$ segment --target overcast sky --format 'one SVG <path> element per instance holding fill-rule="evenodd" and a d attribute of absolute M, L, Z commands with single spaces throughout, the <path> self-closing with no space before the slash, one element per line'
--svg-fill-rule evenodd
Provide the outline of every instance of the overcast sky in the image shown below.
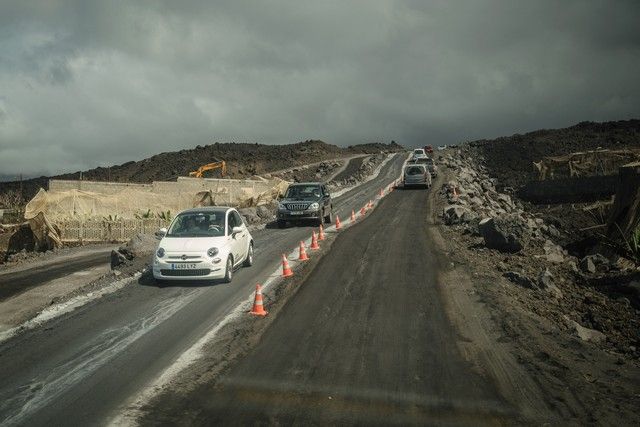
<path fill-rule="evenodd" d="M 339 145 L 392 140 L 410 146 L 501 136 L 543 128 L 563 127 L 585 120 L 603 121 L 640 117 L 640 1 L 583 0 L 359 1 L 277 1 L 167 1 L 9 0 L 0 2 L 0 175 L 25 174 L 51 174 L 133 161 L 164 151 L 228 141 L 280 144 L 315 138 Z"/>

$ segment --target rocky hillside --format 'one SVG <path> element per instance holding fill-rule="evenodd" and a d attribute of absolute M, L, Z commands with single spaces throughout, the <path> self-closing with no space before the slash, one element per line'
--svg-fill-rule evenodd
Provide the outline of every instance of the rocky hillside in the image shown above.
<path fill-rule="evenodd" d="M 272 145 L 241 143 L 218 143 L 172 152 L 166 152 L 138 161 L 132 161 L 109 167 L 100 167 L 82 172 L 83 179 L 96 181 L 133 182 L 144 183 L 156 180 L 174 180 L 179 176 L 188 176 L 189 172 L 195 170 L 201 165 L 220 160 L 225 160 L 227 164 L 228 178 L 242 178 L 299 165 L 317 162 L 338 157 L 361 153 L 377 153 L 383 151 L 396 151 L 404 148 L 394 142 L 390 144 L 372 143 L 355 145 L 344 148 L 316 140 L 308 141 L 285 145 Z M 48 179 L 79 179 L 80 171 L 72 173 L 31 179 L 22 182 L 24 197 L 30 200 L 40 187 L 46 189 Z M 1 182 L 0 187 L 0 194 L 19 188 L 20 182 Z M 218 176 L 215 170 L 211 176 Z"/>
<path fill-rule="evenodd" d="M 558 155 L 574 152 L 595 149 L 599 147 L 611 149 L 633 147 L 640 147 L 640 120 L 627 120 L 598 123 L 592 122 L 582 122 L 569 128 L 546 130 L 539 130 L 521 135 L 517 134 L 490 140 L 478 140 L 470 143 L 484 159 L 487 168 L 490 175 L 498 179 L 499 186 L 518 188 L 537 176 L 531 162 L 538 161 L 543 157 Z"/>

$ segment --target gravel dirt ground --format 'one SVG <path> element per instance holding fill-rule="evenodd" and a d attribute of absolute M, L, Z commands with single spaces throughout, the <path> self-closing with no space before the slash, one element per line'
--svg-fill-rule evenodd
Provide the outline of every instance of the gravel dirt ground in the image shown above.
<path fill-rule="evenodd" d="M 517 378 L 521 388 L 505 395 L 521 408 L 533 407 L 526 402 L 537 402 L 540 413 L 554 414 L 555 419 L 571 425 L 639 425 L 637 408 L 640 404 L 640 367 L 636 345 L 638 337 L 638 310 L 630 303 L 621 286 L 627 278 L 610 277 L 610 283 L 598 286 L 598 280 L 571 269 L 568 261 L 554 265 L 545 261 L 541 248 L 532 247 L 515 254 L 507 254 L 485 247 L 481 237 L 459 226 L 442 227 L 442 212 L 447 203 L 442 195 L 434 200 L 435 212 L 432 221 L 438 225 L 438 239 L 449 258 L 449 275 L 457 279 L 458 286 L 447 288 L 452 294 L 466 295 L 486 306 L 485 319 L 460 320 L 467 316 L 451 316 L 457 320 L 464 336 L 475 342 L 482 336 L 474 325 L 486 324 L 485 332 L 496 339 L 493 346 L 463 346 L 470 359 L 489 372 L 502 365 L 508 375 L 495 375 L 501 389 Z M 555 284 L 561 292 L 560 296 L 536 289 L 518 285 L 503 277 L 503 272 L 514 270 L 533 277 L 544 268 L 552 269 Z M 576 320 L 584 326 L 597 329 L 596 333 L 605 332 L 600 342 L 583 341 L 576 333 L 572 320 Z M 509 356 L 497 364 L 494 352 L 503 348 Z M 444 182 L 457 178 L 450 169 L 444 168 Z M 514 364 L 526 373 L 512 377 Z M 466 312 L 455 308 L 460 313 Z"/>

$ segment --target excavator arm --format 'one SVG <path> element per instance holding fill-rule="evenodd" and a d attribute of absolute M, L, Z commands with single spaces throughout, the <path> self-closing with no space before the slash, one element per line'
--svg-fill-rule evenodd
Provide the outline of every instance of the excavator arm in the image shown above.
<path fill-rule="evenodd" d="M 218 161 L 201 166 L 195 171 L 189 173 L 189 176 L 192 177 L 202 178 L 204 172 L 211 170 L 217 169 L 221 169 L 221 175 L 223 178 L 226 174 L 226 165 L 225 161 Z"/>

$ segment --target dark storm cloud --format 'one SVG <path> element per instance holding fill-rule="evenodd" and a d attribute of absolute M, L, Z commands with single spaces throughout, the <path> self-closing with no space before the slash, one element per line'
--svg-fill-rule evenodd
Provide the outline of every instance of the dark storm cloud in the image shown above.
<path fill-rule="evenodd" d="M 53 173 L 123 162 L 160 152 L 209 143 L 216 140 L 288 143 L 315 137 L 341 145 L 378 140 L 396 140 L 407 145 L 450 142 L 567 125 L 584 120 L 614 120 L 640 116 L 640 30 L 640 4 L 636 1 L 431 1 L 260 1 L 192 2 L 51 0 L 11 2 L 0 4 L 0 174 Z"/>

